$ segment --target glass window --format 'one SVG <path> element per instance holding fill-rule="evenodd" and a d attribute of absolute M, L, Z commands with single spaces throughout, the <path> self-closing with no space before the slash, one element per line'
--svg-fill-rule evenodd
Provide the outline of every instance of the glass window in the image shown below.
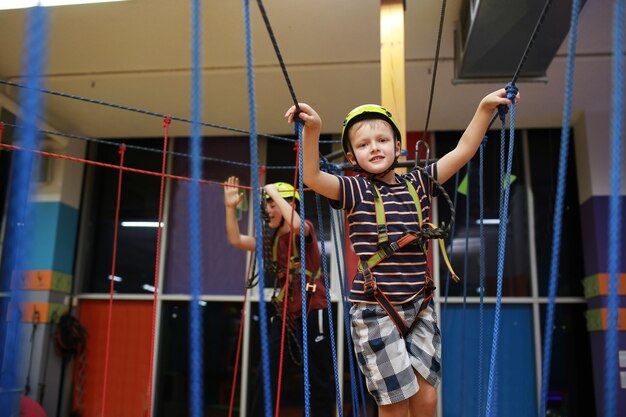
<path fill-rule="evenodd" d="M 206 302 L 202 308 L 203 330 L 202 338 L 203 342 L 203 359 L 204 403 L 203 408 L 206 415 L 227 415 L 230 399 L 240 323 L 242 303 L 220 302 Z M 189 303 L 185 301 L 169 302 L 163 302 L 157 379 L 155 390 L 155 416 L 184 417 L 189 416 Z M 236 413 L 239 408 L 239 398 L 240 392 L 238 388 L 234 404 Z M 242 377 L 238 376 L 238 387 Z"/>
<path fill-rule="evenodd" d="M 448 271 L 444 262 L 440 262 L 440 270 L 442 293 L 452 296 L 463 295 L 465 286 L 467 296 L 480 296 L 480 222 L 479 151 L 470 162 L 469 174 L 466 166 L 460 170 L 458 176 L 458 187 L 454 176 L 443 185 L 453 203 L 456 198 L 456 212 L 452 238 L 448 238 L 446 245 L 454 270 L 461 278 L 461 283 L 452 283 L 447 289 Z M 512 169 L 512 180 L 510 192 L 506 248 L 504 269 L 503 296 L 530 296 L 530 280 L 527 202 L 524 177 L 523 154 L 518 136 L 516 140 Z M 484 207 L 484 247 L 486 283 L 485 296 L 496 296 L 500 197 L 500 131 L 490 131 L 484 153 L 483 183 Z M 462 133 L 458 132 L 443 132 L 436 135 L 436 150 L 439 158 L 455 147 Z M 450 222 L 450 208 L 443 196 L 438 198 L 439 224 Z"/>
<path fill-rule="evenodd" d="M 155 226 L 158 216 L 160 177 L 127 171 L 123 173 L 121 195 L 115 271 L 115 291 L 122 293 L 146 293 L 145 285 L 153 285 L 154 279 L 156 252 L 157 228 L 142 226 L 124 226 L 125 222 L 152 222 Z M 84 266 L 83 273 L 87 278 L 83 285 L 86 292 L 109 292 L 115 227 L 114 223 L 118 190 L 118 170 L 88 164 L 81 212 L 86 218 L 81 222 L 83 227 L 80 244 L 82 252 L 81 262 Z M 132 141 L 132 145 L 154 149 L 155 152 L 127 147 L 124 158 L 124 166 L 155 172 L 161 172 L 163 139 L 138 139 Z M 119 147 L 105 144 L 97 144 L 91 143 L 88 150 L 89 159 L 118 166 L 120 162 Z"/>
<path fill-rule="evenodd" d="M 539 291 L 540 296 L 548 296 L 552 251 L 554 208 L 557 191 L 557 183 L 561 129 L 528 130 L 531 174 L 531 184 L 534 198 L 535 236 Z M 583 296 L 583 288 L 580 281 L 584 278 L 584 260 L 581 236 L 581 227 L 576 169 L 574 142 L 570 133 L 570 146 L 568 157 L 562 226 L 557 296 Z"/>
<path fill-rule="evenodd" d="M 0 266 L 0 292 L 5 291 L 9 291 L 10 287 L 9 277 L 11 276 L 10 272 L 4 270 L 9 268 L 4 260 L 6 256 L 6 249 L 3 243 L 5 238 L 6 224 L 6 212 L 9 193 L 9 184 L 11 164 L 13 151 L 4 148 L 0 148 L 0 252 L 2 255 Z M 14 129 L 9 126 L 5 126 L 2 135 L 2 143 L 9 144 L 14 144 Z M 16 124 L 16 117 L 10 112 L 3 108 L 0 112 L 0 121 L 5 123 Z"/>

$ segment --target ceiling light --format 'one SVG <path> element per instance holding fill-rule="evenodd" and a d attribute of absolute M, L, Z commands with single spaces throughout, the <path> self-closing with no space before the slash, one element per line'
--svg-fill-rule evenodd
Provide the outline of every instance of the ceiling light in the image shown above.
<path fill-rule="evenodd" d="M 47 7 L 54 6 L 75 5 L 97 3 L 113 2 L 128 1 L 126 0 L 3 0 L 0 4 L 0 10 L 17 9 L 28 8 L 38 6 Z"/>
<path fill-rule="evenodd" d="M 121 224 L 122 227 L 140 227 L 157 228 L 159 224 L 159 222 L 142 221 L 122 221 Z M 161 222 L 159 226 L 163 227 L 163 222 Z"/>

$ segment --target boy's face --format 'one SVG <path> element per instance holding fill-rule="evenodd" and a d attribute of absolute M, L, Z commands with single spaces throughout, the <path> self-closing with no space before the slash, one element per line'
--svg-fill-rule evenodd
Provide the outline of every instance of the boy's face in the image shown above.
<path fill-rule="evenodd" d="M 276 203 L 271 199 L 267 200 L 266 208 L 268 213 L 269 219 L 269 228 L 275 229 L 279 227 L 283 218 L 280 210 Z"/>
<path fill-rule="evenodd" d="M 349 129 L 349 137 L 353 152 L 349 152 L 346 154 L 348 161 L 354 165 L 358 164 L 362 169 L 373 174 L 378 174 L 388 170 L 400 153 L 400 143 L 394 139 L 394 131 L 388 123 L 379 119 L 368 119 L 356 123 Z"/>

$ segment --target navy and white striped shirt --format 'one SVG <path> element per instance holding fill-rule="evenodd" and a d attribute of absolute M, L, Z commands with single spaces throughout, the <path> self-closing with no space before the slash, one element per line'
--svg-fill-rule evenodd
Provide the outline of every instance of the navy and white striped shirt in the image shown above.
<path fill-rule="evenodd" d="M 338 176 L 340 183 L 340 200 L 331 201 L 332 207 L 346 210 L 349 228 L 349 235 L 354 251 L 361 260 L 366 261 L 376 252 L 378 240 L 375 204 L 369 179 L 361 176 Z M 409 192 L 404 178 L 408 179 L 414 186 L 421 204 L 423 221 L 429 221 L 433 187 L 428 178 L 419 171 L 416 170 L 401 176 L 396 174 L 396 184 L 388 184 L 378 180 L 374 181 L 380 193 L 384 208 L 389 241 L 395 242 L 406 232 L 418 230 L 419 224 L 416 205 Z M 416 244 L 409 244 L 371 269 L 379 289 L 395 304 L 401 304 L 415 298 L 424 285 L 427 262 L 426 256 Z M 363 276 L 358 272 L 353 281 L 349 299 L 354 302 L 377 303 L 374 299 L 366 297 L 363 290 Z M 427 171 L 436 179 L 436 163 L 427 167 Z"/>

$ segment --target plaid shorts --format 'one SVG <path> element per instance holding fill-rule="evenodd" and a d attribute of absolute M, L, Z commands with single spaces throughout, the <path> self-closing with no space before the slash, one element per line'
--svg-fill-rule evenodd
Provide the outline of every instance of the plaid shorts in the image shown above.
<path fill-rule="evenodd" d="M 441 335 L 437 322 L 437 317 L 431 304 L 423 310 L 409 334 L 404 339 L 387 313 L 377 304 L 354 303 L 350 310 L 352 335 L 355 351 L 361 370 L 366 378 L 368 390 L 379 405 L 393 404 L 409 398 L 420 389 L 414 369 L 432 386 L 437 387 L 441 379 Z M 411 326 L 423 299 L 419 298 L 403 304 L 394 306 L 407 325 Z"/>

